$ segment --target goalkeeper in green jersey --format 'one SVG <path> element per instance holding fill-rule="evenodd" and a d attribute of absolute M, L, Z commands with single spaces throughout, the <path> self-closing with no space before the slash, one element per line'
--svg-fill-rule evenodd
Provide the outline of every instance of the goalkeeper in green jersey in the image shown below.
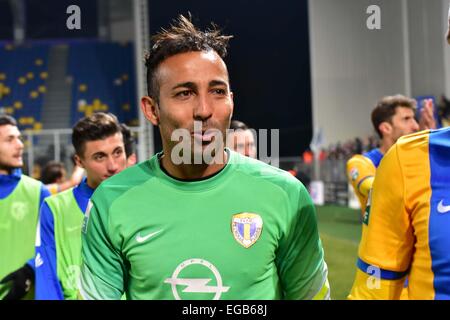
<path fill-rule="evenodd" d="M 146 61 L 148 88 L 148 95 L 141 99 L 141 109 L 147 119 L 161 131 L 163 151 L 148 160 L 125 170 L 102 183 L 93 195 L 83 226 L 82 263 L 79 296 L 84 299 L 120 299 L 123 294 L 130 299 L 329 299 L 329 289 L 322 245 L 319 238 L 314 206 L 304 186 L 288 173 L 225 148 L 223 139 L 230 124 L 233 108 L 233 95 L 230 89 L 228 71 L 224 61 L 230 36 L 225 36 L 215 29 L 201 32 L 187 18 L 180 16 L 173 26 L 157 34 Z"/>

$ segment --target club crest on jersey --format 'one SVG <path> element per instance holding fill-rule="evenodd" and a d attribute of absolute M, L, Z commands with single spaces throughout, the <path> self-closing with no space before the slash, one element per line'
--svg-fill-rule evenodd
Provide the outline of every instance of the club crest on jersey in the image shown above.
<path fill-rule="evenodd" d="M 356 181 L 359 175 L 359 172 L 357 168 L 352 168 L 350 172 L 350 176 L 352 181 Z"/>
<path fill-rule="evenodd" d="M 260 236 L 262 231 L 263 223 L 262 218 L 258 214 L 250 213 L 241 213 L 233 215 L 232 220 L 231 226 L 233 235 L 236 241 L 246 248 L 248 248 L 254 244 L 258 240 Z"/>
<path fill-rule="evenodd" d="M 17 201 L 13 203 L 11 209 L 11 213 L 14 219 L 18 221 L 22 221 L 27 214 L 29 210 L 28 208 L 28 204 L 24 202 L 21 202 Z"/>

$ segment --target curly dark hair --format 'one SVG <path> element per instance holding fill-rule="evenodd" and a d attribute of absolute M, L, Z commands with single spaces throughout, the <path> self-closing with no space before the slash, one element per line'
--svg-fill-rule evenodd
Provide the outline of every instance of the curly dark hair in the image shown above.
<path fill-rule="evenodd" d="M 195 27 L 191 20 L 191 16 L 189 13 L 188 18 L 181 14 L 167 30 L 162 28 L 160 32 L 155 35 L 151 39 L 153 43 L 150 50 L 145 57 L 145 63 L 147 70 L 147 85 L 148 95 L 157 101 L 159 100 L 159 83 L 156 72 L 159 65 L 168 58 L 177 54 L 189 52 L 208 51 L 215 51 L 223 60 L 227 54 L 228 41 L 234 36 L 228 35 L 223 35 L 216 25 L 212 22 L 212 28 L 205 31 L 201 31 Z"/>

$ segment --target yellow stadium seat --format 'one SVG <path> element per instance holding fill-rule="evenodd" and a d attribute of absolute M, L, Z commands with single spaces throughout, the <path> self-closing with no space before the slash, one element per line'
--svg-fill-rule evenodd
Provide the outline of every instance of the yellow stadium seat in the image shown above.
<path fill-rule="evenodd" d="M 87 90 L 87 85 L 85 84 L 80 84 L 79 87 L 79 91 L 82 92 L 86 92 Z"/>
<path fill-rule="evenodd" d="M 92 103 L 93 104 L 87 104 L 79 105 L 78 108 L 79 112 L 83 112 L 85 116 L 90 116 L 94 113 L 100 111 L 108 111 L 109 108 L 108 105 L 104 104 L 99 100 L 101 99 L 94 99 Z"/>
<path fill-rule="evenodd" d="M 2 83 L 0 83 L 0 99 L 9 94 L 10 92 L 10 88 L 6 86 Z"/>
<path fill-rule="evenodd" d="M 24 125 L 28 124 L 28 118 L 26 117 L 22 117 L 20 118 L 19 119 L 19 124 Z"/>
<path fill-rule="evenodd" d="M 38 122 L 37 122 L 35 123 L 34 124 L 33 129 L 38 131 L 42 130 L 42 123 Z"/>
<path fill-rule="evenodd" d="M 130 121 L 130 126 L 139 126 L 139 119 L 134 119 Z"/>

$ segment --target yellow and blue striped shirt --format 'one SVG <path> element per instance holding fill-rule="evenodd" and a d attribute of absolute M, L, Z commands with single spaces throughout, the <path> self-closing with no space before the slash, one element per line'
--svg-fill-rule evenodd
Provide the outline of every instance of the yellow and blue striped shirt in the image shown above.
<path fill-rule="evenodd" d="M 384 157 L 377 171 L 373 187 L 368 219 L 364 223 L 359 252 L 358 270 L 349 299 L 399 299 L 405 277 L 408 273 L 408 293 L 410 299 L 450 299 L 450 135 L 450 128 L 441 130 L 424 131 L 403 137 L 389 151 Z"/>

